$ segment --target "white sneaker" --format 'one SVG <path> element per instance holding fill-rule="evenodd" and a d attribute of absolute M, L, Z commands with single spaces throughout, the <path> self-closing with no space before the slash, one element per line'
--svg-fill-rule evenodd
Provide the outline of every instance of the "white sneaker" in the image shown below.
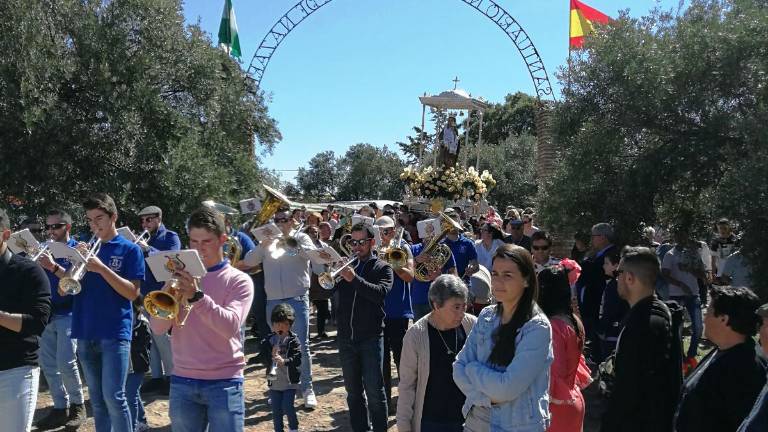
<path fill-rule="evenodd" d="M 304 391 L 303 395 L 304 403 L 304 407 L 307 409 L 313 410 L 317 408 L 317 400 L 314 392 L 311 388 Z"/>

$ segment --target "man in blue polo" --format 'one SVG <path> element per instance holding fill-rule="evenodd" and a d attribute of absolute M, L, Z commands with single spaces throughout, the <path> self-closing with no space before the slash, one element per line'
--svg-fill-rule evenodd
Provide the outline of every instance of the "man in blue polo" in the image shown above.
<path fill-rule="evenodd" d="M 80 282 L 82 289 L 80 293 L 74 296 L 71 337 L 78 340 L 77 352 L 82 365 L 87 385 L 97 432 L 130 432 L 132 428 L 131 418 L 125 394 L 125 383 L 129 366 L 133 316 L 132 303 L 140 295 L 140 285 L 145 275 L 144 258 L 140 247 L 121 236 L 116 232 L 117 210 L 114 200 L 108 194 L 96 193 L 87 198 L 83 203 L 87 222 L 92 232 L 101 242 L 100 250 L 88 260 L 85 274 Z M 81 243 L 77 247 L 85 257 L 88 245 Z"/>
<path fill-rule="evenodd" d="M 478 265 L 477 254 L 473 241 L 464 236 L 461 232 L 453 229 L 447 233 L 444 243 L 449 246 L 453 255 L 458 276 L 468 283 L 471 275 L 479 269 Z M 458 215 L 453 209 L 449 209 L 445 214 L 457 221 Z"/>
<path fill-rule="evenodd" d="M 51 260 L 49 255 L 44 255 L 37 262 L 45 270 L 51 286 L 51 318 L 44 330 L 40 340 L 40 361 L 53 401 L 54 406 L 47 416 L 37 421 L 36 425 L 39 430 L 54 429 L 64 425 L 69 430 L 78 428 L 85 422 L 86 416 L 82 387 L 77 360 L 75 353 L 77 346 L 76 340 L 70 338 L 72 322 L 72 296 L 60 296 L 58 292 L 59 279 L 64 276 L 71 265 L 67 260 L 62 258 Z M 72 224 L 72 217 L 62 210 L 55 209 L 48 211 L 45 227 L 49 236 L 49 241 L 65 243 L 72 248 L 78 244 L 70 235 Z"/>
<path fill-rule="evenodd" d="M 158 252 L 181 249 L 181 243 L 177 233 L 166 228 L 162 219 L 163 214 L 161 208 L 154 206 L 144 207 L 138 214 L 142 230 L 147 230 L 151 237 L 146 241 L 136 243 L 142 248 L 145 258 Z M 152 379 L 144 388 L 145 392 L 159 391 L 167 396 L 170 386 L 170 377 L 173 367 L 173 363 L 169 334 L 158 335 L 153 333 L 150 356 L 150 364 Z M 141 291 L 143 295 L 162 288 L 163 283 L 157 281 L 151 271 L 146 271 L 145 278 Z"/>

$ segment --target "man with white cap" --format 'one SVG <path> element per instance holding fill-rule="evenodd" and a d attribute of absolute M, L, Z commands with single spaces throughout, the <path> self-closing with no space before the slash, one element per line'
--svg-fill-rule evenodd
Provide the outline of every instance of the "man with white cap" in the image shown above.
<path fill-rule="evenodd" d="M 391 400 L 391 368 L 390 351 L 394 358 L 396 367 L 399 372 L 399 367 L 404 335 L 408 327 L 409 320 L 414 318 L 411 302 L 410 291 L 410 284 L 414 277 L 414 263 L 411 250 L 407 243 L 403 240 L 396 229 L 394 220 L 388 216 L 383 216 L 374 221 L 380 233 L 383 248 L 392 247 L 398 247 L 404 250 L 406 254 L 406 265 L 399 268 L 393 267 L 394 278 L 391 290 L 386 295 L 384 305 L 385 314 L 384 327 L 384 351 L 383 374 L 387 403 L 390 413 L 394 413 L 395 406 Z M 383 255 L 378 258 L 387 260 Z M 395 243 L 399 240 L 399 244 Z"/>
<path fill-rule="evenodd" d="M 160 251 L 181 250 L 181 243 L 177 233 L 167 229 L 162 222 L 162 209 L 154 205 L 145 207 L 138 213 L 142 230 L 147 230 L 150 236 L 146 241 L 136 243 L 142 248 L 145 258 Z M 168 395 L 170 384 L 170 378 L 173 367 L 173 361 L 169 335 L 165 333 L 161 335 L 152 333 L 150 364 L 152 379 L 144 388 L 145 392 L 159 391 L 164 394 Z M 151 271 L 146 271 L 144 282 L 141 286 L 142 295 L 162 288 L 163 283 L 156 281 Z"/>

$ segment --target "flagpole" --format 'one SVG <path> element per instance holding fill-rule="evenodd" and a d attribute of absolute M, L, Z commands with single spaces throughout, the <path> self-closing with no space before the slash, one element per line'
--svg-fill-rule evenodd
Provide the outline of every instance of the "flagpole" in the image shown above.
<path fill-rule="evenodd" d="M 568 66 L 568 75 L 567 84 L 566 88 L 568 93 L 570 93 L 571 87 L 571 75 L 572 71 L 571 66 L 571 46 L 572 24 L 572 10 L 571 5 L 569 0 L 568 19 L 569 24 L 568 41 L 568 56 L 567 60 Z"/>

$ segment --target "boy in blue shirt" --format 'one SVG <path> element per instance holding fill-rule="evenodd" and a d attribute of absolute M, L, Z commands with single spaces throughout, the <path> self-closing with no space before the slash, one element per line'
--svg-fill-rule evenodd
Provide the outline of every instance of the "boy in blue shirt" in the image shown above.
<path fill-rule="evenodd" d="M 117 234 L 116 223 L 118 214 L 114 200 L 108 194 L 96 193 L 85 200 L 83 206 L 86 212 L 86 219 L 92 232 L 102 242 L 99 251 L 89 259 L 86 267 L 87 271 L 81 281 L 82 291 L 74 296 L 71 337 L 79 340 L 77 349 L 88 387 L 97 432 L 132 432 L 131 419 L 125 393 L 125 384 L 128 371 L 132 333 L 133 311 L 131 302 L 140 295 L 140 281 L 144 279 L 145 271 L 143 254 L 140 247 Z M 85 257 L 87 245 L 82 243 L 77 246 Z"/>

